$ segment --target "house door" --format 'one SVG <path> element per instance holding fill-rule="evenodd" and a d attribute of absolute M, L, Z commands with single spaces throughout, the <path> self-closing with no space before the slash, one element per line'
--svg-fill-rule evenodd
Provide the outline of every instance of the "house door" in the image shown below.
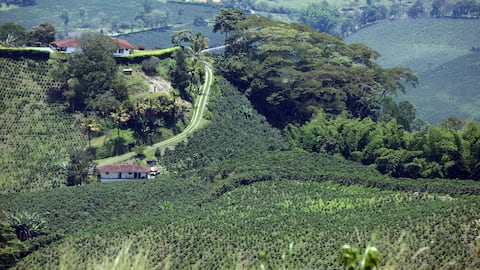
<path fill-rule="evenodd" d="M 122 173 L 120 171 L 119 174 L 118 178 L 121 179 L 122 177 Z"/>
<path fill-rule="evenodd" d="M 138 175 L 138 173 L 136 172 L 134 172 L 134 177 L 135 179 L 139 178 Z"/>

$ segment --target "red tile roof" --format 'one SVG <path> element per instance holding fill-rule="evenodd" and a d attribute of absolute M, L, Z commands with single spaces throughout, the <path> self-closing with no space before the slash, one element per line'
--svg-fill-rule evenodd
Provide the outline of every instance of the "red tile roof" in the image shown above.
<path fill-rule="evenodd" d="M 117 43 L 120 49 L 130 49 L 134 48 L 129 42 L 123 39 L 115 38 L 113 37 L 112 39 Z"/>
<path fill-rule="evenodd" d="M 58 47 L 79 47 L 79 44 L 77 40 L 75 39 L 69 39 L 65 40 L 57 40 L 52 43 Z"/>
<path fill-rule="evenodd" d="M 150 172 L 150 167 L 140 165 L 130 164 L 114 164 L 112 165 L 106 165 L 98 166 L 97 168 L 99 172 Z"/>
<path fill-rule="evenodd" d="M 79 47 L 80 45 L 76 39 L 68 39 L 64 40 L 57 40 L 53 42 L 52 43 L 57 47 Z M 123 39 L 112 37 L 112 38 L 116 43 L 118 45 L 119 49 L 130 49 L 135 48 L 129 42 Z"/>

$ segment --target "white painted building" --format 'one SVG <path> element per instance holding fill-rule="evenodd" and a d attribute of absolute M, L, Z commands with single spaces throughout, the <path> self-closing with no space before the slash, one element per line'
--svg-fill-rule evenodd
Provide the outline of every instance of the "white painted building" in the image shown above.
<path fill-rule="evenodd" d="M 97 167 L 98 173 L 98 177 L 101 182 L 110 182 L 126 180 L 141 179 L 147 179 L 150 174 L 150 167 L 140 165 L 124 164 L 115 164 L 111 165 L 103 165 Z"/>
<path fill-rule="evenodd" d="M 61 52 L 72 53 L 80 49 L 80 45 L 77 39 L 68 39 L 64 40 L 57 40 L 51 43 L 52 47 L 57 51 Z M 114 56 L 123 56 L 128 55 L 132 53 L 134 48 L 129 42 L 123 39 L 112 37 L 112 40 L 116 42 L 117 46 L 116 52 L 112 52 Z"/>

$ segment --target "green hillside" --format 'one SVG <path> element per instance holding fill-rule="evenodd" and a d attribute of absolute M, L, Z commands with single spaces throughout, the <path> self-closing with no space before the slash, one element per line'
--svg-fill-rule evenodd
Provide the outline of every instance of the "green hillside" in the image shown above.
<path fill-rule="evenodd" d="M 0 58 L 0 118 L 0 149 L 1 153 L 0 164 L 0 193 L 29 189 L 47 188 L 56 186 L 63 182 L 66 172 L 62 169 L 69 160 L 69 155 L 77 149 L 81 149 L 87 141 L 80 130 L 80 123 L 71 115 L 65 113 L 63 106 L 53 104 L 50 99 L 57 87 L 48 74 L 51 65 L 47 61 L 23 60 L 16 60 Z"/>
<path fill-rule="evenodd" d="M 161 161 L 169 173 L 154 180 L 121 182 L 113 184 L 96 184 L 0 196 L 0 204 L 8 211 L 29 211 L 38 213 L 47 220 L 46 235 L 29 243 L 36 245 L 50 244 L 40 248 L 19 262 L 17 269 L 43 269 L 47 268 L 82 269 L 113 261 L 125 245 L 129 247 L 125 257 L 141 259 L 135 265 L 142 265 L 146 269 L 258 269 L 263 264 L 266 269 L 339 268 L 336 258 L 343 243 L 363 248 L 368 244 L 376 246 L 382 254 L 382 266 L 396 268 L 440 268 L 447 265 L 462 269 L 476 269 L 480 265 L 475 253 L 479 246 L 475 239 L 480 228 L 478 212 L 480 191 L 476 182 L 435 180 L 397 180 L 384 177 L 372 169 L 334 157 L 287 150 L 278 134 L 251 107 L 246 98 L 225 82 L 216 82 L 221 90 L 210 103 L 213 121 L 189 140 L 187 145 L 167 154 Z M 444 190 L 453 195 L 442 195 L 435 193 Z M 376 186 L 383 188 L 368 188 L 355 185 Z M 454 195 L 472 193 L 477 195 Z"/>
<path fill-rule="evenodd" d="M 478 55 L 471 52 L 472 47 L 477 47 L 480 42 L 480 20 L 438 19 L 416 19 L 414 20 L 398 20 L 374 25 L 364 29 L 346 38 L 349 43 L 363 43 L 376 50 L 382 55 L 377 61 L 383 65 L 388 66 L 395 66 L 400 65 L 412 68 L 419 77 L 420 83 L 415 89 L 407 89 L 407 95 L 400 95 L 400 98 L 409 100 L 415 105 L 420 118 L 431 123 L 438 123 L 447 117 L 454 116 L 466 119 L 479 120 L 477 101 L 480 97 L 480 89 L 478 83 L 474 78 L 478 75 Z"/>
<path fill-rule="evenodd" d="M 384 35 L 385 57 L 378 60 L 388 69 L 375 62 L 376 52 L 362 44 L 347 44 L 341 39 L 298 24 L 289 24 L 249 15 L 243 22 L 227 19 L 227 26 L 218 24 L 221 18 L 215 24 L 231 43 L 222 55 L 212 59 L 200 54 L 206 40 L 201 34 L 191 38 L 185 50 L 178 49 L 172 59 L 162 62 L 158 59 L 134 65 L 117 66 L 107 47 L 85 46 L 82 54 L 72 54 L 56 62 L 0 59 L 0 255 L 0 269 L 169 269 L 353 269 L 341 265 L 338 258 L 345 243 L 362 250 L 372 246 L 379 250 L 381 269 L 480 269 L 480 186 L 478 181 L 458 179 L 480 179 L 480 124 L 452 118 L 437 126 L 421 127 L 415 119 L 415 109 L 408 103 L 395 103 L 392 96 L 408 84 L 416 85 L 416 78 L 410 69 L 398 66 L 410 66 L 431 84 L 421 84 L 437 92 L 435 106 L 441 107 L 447 99 L 453 103 L 468 95 L 474 101 L 475 89 L 460 95 L 455 89 L 473 86 L 478 68 L 478 55 L 468 51 L 478 39 L 475 21 L 455 21 L 461 25 L 441 20 L 442 26 L 417 29 L 413 20 L 402 20 L 395 30 L 406 35 L 400 42 L 391 37 L 392 28 L 371 27 Z M 71 162 L 86 146 L 99 157 L 119 154 L 118 143 L 135 158 L 126 162 L 143 164 L 154 158 L 162 173 L 154 178 L 104 183 L 89 181 L 97 175 L 84 154 Z M 177 107 L 180 95 L 202 110 L 207 94 L 203 125 L 173 149 L 158 150 L 145 157 L 146 146 L 185 128 L 191 108 Z M 124 10 L 118 11 L 124 0 L 104 4 L 92 3 L 91 20 L 98 25 L 111 24 L 105 17 L 123 14 L 127 17 L 150 3 L 157 9 L 164 1 L 127 2 Z M 169 78 L 175 90 L 168 94 L 148 92 L 146 70 Z M 101 124 L 114 132 L 92 138 L 97 119 L 85 119 L 84 134 L 80 132 L 81 122 L 72 114 L 65 114 L 67 105 L 69 110 L 102 115 Z M 215 76 L 210 91 L 201 91 L 202 79 L 210 81 L 213 69 Z M 112 39 L 94 34 L 91 40 L 107 46 Z M 462 83 L 448 89 L 451 74 L 458 76 Z M 60 89 L 51 77 L 54 73 L 69 88 Z M 123 67 L 132 68 L 133 75 L 116 77 Z M 472 102 L 462 108 L 466 111 L 474 110 L 476 103 Z M 47 7 L 50 1 L 38 0 L 38 7 Z M 474 35 L 459 41 L 465 30 Z M 109 136 L 112 147 L 106 148 L 105 138 Z M 88 4 L 83 0 L 72 5 L 81 7 Z M 168 13 L 175 21 L 178 9 Z M 59 3 L 57 12 L 69 4 Z M 73 186 L 61 185 L 65 179 Z M 194 9 L 184 12 L 195 16 Z M 445 29 L 453 32 L 444 37 Z M 392 178 L 406 175 L 413 178 Z"/>

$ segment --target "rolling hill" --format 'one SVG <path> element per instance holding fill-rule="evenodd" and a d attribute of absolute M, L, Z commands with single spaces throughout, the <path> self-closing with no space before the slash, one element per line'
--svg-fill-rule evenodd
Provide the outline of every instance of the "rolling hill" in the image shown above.
<path fill-rule="evenodd" d="M 2 153 L 0 159 L 0 193 L 32 189 L 55 187 L 62 183 L 66 173 L 64 169 L 65 164 L 69 159 L 69 154 L 78 149 L 82 149 L 87 140 L 80 130 L 80 123 L 70 114 L 64 112 L 65 107 L 51 102 L 50 97 L 57 87 L 49 75 L 50 64 L 46 61 L 37 61 L 29 59 L 17 60 L 0 58 L 0 114 L 0 149 Z"/>
<path fill-rule="evenodd" d="M 113 184 L 95 184 L 24 193 L 0 195 L 0 204 L 8 211 L 33 211 L 47 219 L 46 237 L 32 242 L 42 246 L 19 262 L 17 268 L 40 269 L 50 268 L 79 269 L 115 261 L 116 255 L 139 259 L 140 269 L 257 269 L 263 266 L 272 269 L 284 268 L 288 269 L 311 268 L 335 269 L 339 267 L 336 259 L 343 243 L 362 248 L 372 244 L 381 251 L 382 266 L 397 268 L 429 268 L 436 269 L 448 266 L 464 269 L 476 269 L 479 265 L 474 253 L 477 247 L 479 194 L 478 184 L 470 181 L 419 180 L 397 180 L 382 176 L 374 170 L 336 157 L 288 150 L 278 133 L 265 122 L 265 118 L 254 111 L 246 98 L 224 81 L 217 81 L 217 92 L 210 103 L 212 122 L 175 151 L 168 151 L 160 162 L 169 172 L 153 180 L 120 182 Z"/>
<path fill-rule="evenodd" d="M 382 55 L 377 61 L 385 66 L 404 66 L 412 68 L 419 77 L 420 83 L 415 89 L 407 89 L 406 95 L 400 95 L 400 99 L 410 100 L 416 107 L 418 115 L 421 119 L 433 123 L 438 123 L 451 116 L 457 116 L 465 119 L 480 120 L 478 112 L 478 101 L 480 97 L 480 90 L 478 82 L 474 78 L 480 74 L 478 53 L 472 53 L 472 47 L 478 47 L 480 43 L 480 20 L 430 19 L 406 19 L 380 23 L 366 28 L 346 38 L 349 43 L 363 43 L 376 50 Z"/>

